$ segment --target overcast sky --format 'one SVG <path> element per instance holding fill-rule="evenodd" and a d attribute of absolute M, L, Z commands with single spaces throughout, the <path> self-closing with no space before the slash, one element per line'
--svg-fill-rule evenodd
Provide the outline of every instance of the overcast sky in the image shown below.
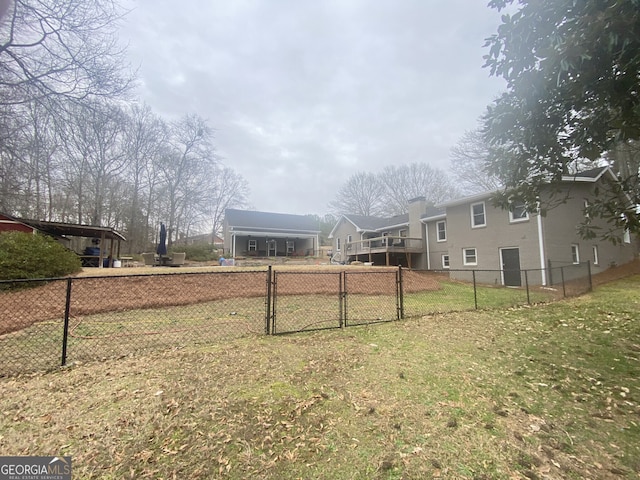
<path fill-rule="evenodd" d="M 215 132 L 215 148 L 223 163 L 241 174 L 249 182 L 251 207 L 255 210 L 296 214 L 325 214 L 339 187 L 355 172 L 380 172 L 385 165 L 421 162 L 448 171 L 450 150 L 465 131 L 475 129 L 485 108 L 506 85 L 483 69 L 484 39 L 496 31 L 501 15 L 486 6 L 487 0 L 183 0 L 128 0 L 133 9 L 123 24 L 121 41 L 128 43 L 132 64 L 139 67 L 139 97 L 168 121 L 193 112 L 207 119 Z"/>

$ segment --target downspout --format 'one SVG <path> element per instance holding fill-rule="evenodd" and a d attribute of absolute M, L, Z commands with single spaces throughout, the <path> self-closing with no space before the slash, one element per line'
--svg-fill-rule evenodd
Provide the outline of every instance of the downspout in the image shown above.
<path fill-rule="evenodd" d="M 236 237 L 235 233 L 232 233 L 231 240 L 231 258 L 235 258 L 236 246 Z"/>
<path fill-rule="evenodd" d="M 427 266 L 427 270 L 431 270 L 430 260 L 429 241 L 428 223 L 425 223 L 425 238 L 426 248 Z"/>
<path fill-rule="evenodd" d="M 540 213 L 540 203 L 538 200 L 537 205 L 537 223 L 538 231 L 539 253 L 540 258 L 541 278 L 541 282 L 543 286 L 547 286 L 546 273 L 545 258 L 544 239 L 543 232 L 542 217 Z"/>

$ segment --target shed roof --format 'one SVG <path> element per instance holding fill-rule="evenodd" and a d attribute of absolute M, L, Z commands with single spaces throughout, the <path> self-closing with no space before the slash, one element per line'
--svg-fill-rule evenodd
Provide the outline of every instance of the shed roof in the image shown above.
<path fill-rule="evenodd" d="M 44 233 L 55 236 L 78 236 L 92 238 L 103 238 L 114 240 L 120 240 L 125 241 L 126 239 L 123 234 L 110 227 L 95 226 L 89 225 L 64 223 L 62 222 L 54 222 L 26 219 L 19 219 L 19 221 L 36 229 Z"/>

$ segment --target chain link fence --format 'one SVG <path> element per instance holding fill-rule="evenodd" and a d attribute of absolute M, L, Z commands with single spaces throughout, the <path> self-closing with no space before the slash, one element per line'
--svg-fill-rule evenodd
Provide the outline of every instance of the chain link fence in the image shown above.
<path fill-rule="evenodd" d="M 203 343 L 213 343 L 246 336 L 289 333 L 394 321 L 443 312 L 498 308 L 549 301 L 586 292 L 592 288 L 589 264 L 550 267 L 546 270 L 511 271 L 510 280 L 520 279 L 518 286 L 504 287 L 504 271 L 472 270 L 413 271 L 390 267 L 335 267 L 301 270 L 268 269 L 144 275 L 103 276 L 19 281 L 0 281 L 0 376 L 52 369 L 60 365 L 124 356 L 144 350 L 178 347 Z"/>

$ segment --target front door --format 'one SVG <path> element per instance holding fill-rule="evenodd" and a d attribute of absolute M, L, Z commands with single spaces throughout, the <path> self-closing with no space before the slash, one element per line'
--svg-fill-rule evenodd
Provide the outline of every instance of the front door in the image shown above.
<path fill-rule="evenodd" d="M 270 256 L 275 256 L 277 255 L 276 244 L 276 240 L 268 240 L 267 243 L 267 256 L 272 257 Z"/>
<path fill-rule="evenodd" d="M 521 276 L 519 254 L 519 248 L 504 248 L 500 250 L 503 274 L 503 282 L 505 286 L 521 286 Z"/>

